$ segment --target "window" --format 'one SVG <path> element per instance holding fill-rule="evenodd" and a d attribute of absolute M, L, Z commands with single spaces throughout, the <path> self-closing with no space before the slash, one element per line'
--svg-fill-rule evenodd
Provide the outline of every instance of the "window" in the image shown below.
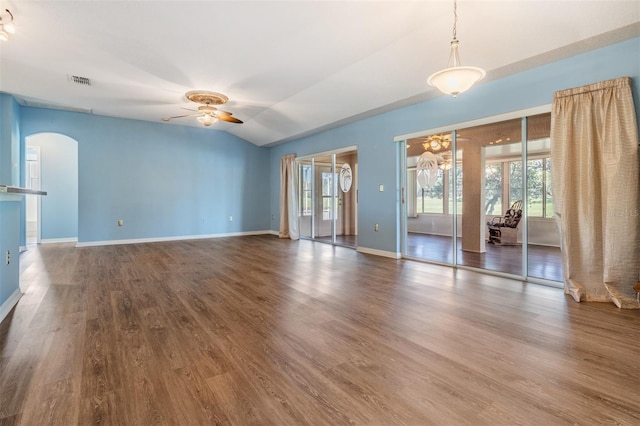
<path fill-rule="evenodd" d="M 485 167 L 485 214 L 489 216 L 502 216 L 507 209 L 516 201 L 523 200 L 522 186 L 524 173 L 521 160 L 516 160 L 512 156 L 505 158 L 495 158 L 487 160 Z M 528 215 L 532 217 L 553 218 L 553 200 L 551 190 L 551 160 L 548 153 L 540 152 L 527 161 L 527 181 Z M 416 184 L 416 213 L 421 214 L 453 214 L 453 190 L 452 186 L 453 168 L 446 170 L 439 169 L 435 185 L 431 188 L 423 188 Z M 457 213 L 462 215 L 462 163 L 458 162 L 456 178 L 457 193 L 455 197 L 457 204 Z"/>
<path fill-rule="evenodd" d="M 456 202 L 457 214 L 461 216 L 462 212 L 462 163 L 458 161 L 456 169 L 457 170 L 456 177 Z M 449 197 L 448 207 L 447 214 L 453 214 L 453 208 L 452 197 Z M 449 170 L 447 182 L 450 184 L 452 182 L 453 176 L 453 168 Z M 453 190 L 452 186 L 447 186 L 447 192 L 451 195 Z"/>
<path fill-rule="evenodd" d="M 527 160 L 527 175 L 528 215 L 530 217 L 553 218 L 553 205 L 551 189 L 551 160 L 549 156 L 540 158 Z M 509 183 L 509 200 L 510 206 L 514 201 L 523 199 L 522 194 L 522 161 L 509 161 L 510 170 Z"/>
<path fill-rule="evenodd" d="M 300 164 L 299 183 L 299 187 L 302 189 L 299 191 L 300 197 L 299 203 L 300 213 L 301 216 L 311 216 L 312 206 L 312 197 L 311 174 L 311 164 Z"/>
<path fill-rule="evenodd" d="M 332 203 L 331 199 L 338 193 L 338 173 L 322 172 L 321 176 L 322 182 L 322 216 L 323 220 L 331 220 L 333 216 L 332 213 Z"/>
<path fill-rule="evenodd" d="M 544 218 L 552 218 L 554 214 L 553 211 L 553 201 L 551 187 L 552 187 L 551 178 L 551 158 L 547 157 L 545 160 L 545 189 L 544 193 L 545 197 L 544 206 Z"/>
<path fill-rule="evenodd" d="M 417 189 L 417 213 L 443 213 L 444 203 L 443 205 L 444 185 L 444 173 L 440 168 L 438 171 L 436 182 L 434 186 L 430 188 L 421 188 L 418 184 Z"/>
<path fill-rule="evenodd" d="M 499 216 L 503 214 L 502 199 L 502 162 L 495 162 L 493 163 L 487 163 L 485 169 L 485 215 L 495 215 Z"/>
<path fill-rule="evenodd" d="M 545 159 L 536 159 L 527 161 L 527 176 L 528 212 L 528 216 L 539 217 L 544 217 L 545 203 L 544 185 L 545 177 Z"/>
<path fill-rule="evenodd" d="M 522 169 L 522 161 L 510 161 L 509 164 L 509 205 L 502 210 L 505 210 L 509 207 L 516 201 L 523 199 L 522 188 L 522 180 L 523 176 Z"/>

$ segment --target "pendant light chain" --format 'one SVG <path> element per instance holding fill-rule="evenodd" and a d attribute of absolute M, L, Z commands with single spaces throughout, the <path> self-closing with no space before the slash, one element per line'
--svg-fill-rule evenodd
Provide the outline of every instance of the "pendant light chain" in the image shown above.
<path fill-rule="evenodd" d="M 458 20 L 457 11 L 457 0 L 454 0 L 454 15 L 453 34 L 453 40 L 456 40 L 457 38 L 457 18 Z"/>

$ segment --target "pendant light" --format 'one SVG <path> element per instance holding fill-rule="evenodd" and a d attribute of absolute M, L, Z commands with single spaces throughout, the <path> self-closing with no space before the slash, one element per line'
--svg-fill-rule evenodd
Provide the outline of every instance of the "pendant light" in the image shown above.
<path fill-rule="evenodd" d="M 457 0 L 454 0 L 454 14 L 453 37 L 451 44 L 451 50 L 449 59 L 448 68 L 444 69 L 433 74 L 427 80 L 428 84 L 436 87 L 444 93 L 453 95 L 455 97 L 460 93 L 464 92 L 469 89 L 478 81 L 485 77 L 486 71 L 481 68 L 470 66 L 461 66 L 458 51 L 459 43 L 456 36 L 457 30 Z"/>

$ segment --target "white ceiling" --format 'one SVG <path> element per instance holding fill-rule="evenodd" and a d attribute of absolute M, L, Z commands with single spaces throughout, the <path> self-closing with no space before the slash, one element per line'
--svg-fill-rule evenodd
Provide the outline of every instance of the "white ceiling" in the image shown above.
<path fill-rule="evenodd" d="M 447 65 L 453 20 L 453 0 L 441 1 L 128 1 L 56 1 L 0 0 L 0 5 L 13 11 L 18 32 L 0 46 L 0 91 L 14 94 L 23 105 L 45 104 L 70 109 L 90 110 L 93 114 L 160 122 L 162 117 L 187 114 L 183 107 L 191 108 L 183 93 L 196 89 L 225 93 L 231 99 L 222 109 L 230 111 L 245 124 L 216 123 L 212 128 L 225 130 L 260 146 L 277 143 L 390 109 L 440 95 L 425 83 L 428 75 Z M 458 36 L 462 63 L 486 68 L 489 80 L 601 45 L 640 34 L 640 0 L 579 1 L 459 0 Z M 69 83 L 71 74 L 90 78 L 91 87 Z M 164 124 L 202 126 L 192 117 Z"/>

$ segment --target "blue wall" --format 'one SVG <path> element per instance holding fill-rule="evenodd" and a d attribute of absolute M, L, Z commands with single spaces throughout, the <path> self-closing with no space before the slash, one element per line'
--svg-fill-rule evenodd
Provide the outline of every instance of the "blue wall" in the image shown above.
<path fill-rule="evenodd" d="M 638 117 L 640 122 L 640 37 L 629 40 L 497 80 L 480 84 L 457 98 L 441 97 L 386 113 L 271 148 L 271 213 L 276 218 L 272 222 L 272 229 L 277 229 L 279 222 L 279 164 L 281 156 L 292 152 L 301 156 L 354 145 L 358 145 L 358 157 L 359 163 L 358 246 L 396 253 L 400 251 L 399 224 L 400 215 L 398 207 L 399 191 L 398 149 L 393 140 L 396 136 L 539 106 L 552 103 L 554 91 L 575 87 L 622 76 L 631 76 L 634 81 L 634 100 Z M 378 184 L 384 184 L 385 192 L 378 192 Z M 373 227 L 377 222 L 380 226 L 380 232 L 374 232 Z"/>
<path fill-rule="evenodd" d="M 20 169 L 18 166 L 20 159 L 20 107 L 12 96 L 0 93 L 0 184 L 15 186 L 20 186 Z"/>
<path fill-rule="evenodd" d="M 5 313 L 9 306 L 5 305 L 18 288 L 19 284 L 19 234 L 21 229 L 19 219 L 24 203 L 21 197 L 9 196 L 12 201 L 7 201 L 0 196 L 0 237 L 0 253 L 2 257 L 0 264 L 0 305 L 4 310 L 0 312 Z M 20 170 L 18 166 L 20 155 L 19 135 L 20 127 L 20 108 L 12 96 L 0 93 L 0 184 L 18 186 Z M 7 265 L 5 261 L 6 251 L 10 252 L 11 262 Z"/>
<path fill-rule="evenodd" d="M 2 259 L 0 262 L 0 307 L 16 292 L 19 287 L 19 230 L 15 223 L 19 223 L 21 198 L 18 195 L 18 201 L 10 201 L 0 200 L 0 252 Z M 10 251 L 10 262 L 7 266 L 5 260 L 6 251 Z M 4 317 L 0 316 L 0 320 Z"/>
<path fill-rule="evenodd" d="M 225 132 L 215 130 L 120 119 L 46 109 L 22 107 L 21 133 L 23 137 L 43 132 L 61 133 L 78 141 L 78 242 L 83 243 L 117 240 L 161 238 L 269 230 L 269 152 Z M 124 227 L 117 227 L 118 218 L 124 221 Z"/>

